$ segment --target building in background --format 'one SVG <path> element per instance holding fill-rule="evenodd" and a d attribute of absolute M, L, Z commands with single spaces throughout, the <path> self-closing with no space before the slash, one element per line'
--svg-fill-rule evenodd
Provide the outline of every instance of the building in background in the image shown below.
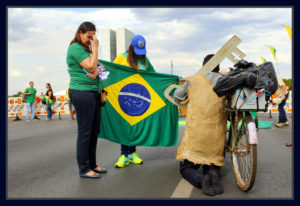
<path fill-rule="evenodd" d="M 116 44 L 117 51 L 117 55 L 118 55 L 126 51 L 128 51 L 127 50 L 131 43 L 131 40 L 135 34 L 127 29 L 123 27 L 124 28 L 117 28 L 116 32 L 117 40 L 117 46 Z"/>
<path fill-rule="evenodd" d="M 101 46 L 101 59 L 108 61 L 112 61 L 115 59 L 116 55 L 116 32 L 110 29 L 102 29 L 101 32 L 101 36 L 100 34 L 101 40 L 100 42 Z"/>
<path fill-rule="evenodd" d="M 115 32 L 114 30 L 108 28 L 106 29 L 102 29 L 101 32 L 101 36 L 100 34 L 101 40 L 100 42 L 101 46 L 101 59 L 112 62 L 118 54 L 125 52 L 128 48 L 131 42 L 132 37 L 136 34 L 123 27 L 121 28 L 117 28 Z"/>

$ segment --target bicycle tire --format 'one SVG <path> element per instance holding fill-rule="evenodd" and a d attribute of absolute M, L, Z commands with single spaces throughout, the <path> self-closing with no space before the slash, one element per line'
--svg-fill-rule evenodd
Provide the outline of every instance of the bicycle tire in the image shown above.
<path fill-rule="evenodd" d="M 244 138 L 248 138 L 249 132 L 248 133 L 247 123 L 251 122 L 255 122 L 254 121 L 250 113 L 246 113 L 246 119 L 245 123 L 240 127 L 244 126 L 245 130 L 245 134 L 243 134 L 236 144 L 236 148 L 233 152 L 232 150 L 231 153 L 232 167 L 235 178 L 237 185 L 241 190 L 246 192 L 247 191 L 251 190 L 254 184 L 256 176 L 257 166 L 257 145 L 255 144 L 248 144 L 250 143 Z M 248 162 L 246 162 L 246 169 L 245 166 L 241 157 L 241 154 L 244 154 L 248 160 Z M 242 145 L 245 141 L 246 140 L 246 151 L 242 149 Z M 235 125 L 235 130 L 238 125 Z M 232 139 L 231 137 L 231 141 L 233 141 Z"/>

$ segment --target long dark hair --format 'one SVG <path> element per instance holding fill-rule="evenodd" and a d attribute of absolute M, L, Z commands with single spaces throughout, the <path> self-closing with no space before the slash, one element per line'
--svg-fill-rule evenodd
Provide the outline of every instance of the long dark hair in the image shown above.
<path fill-rule="evenodd" d="M 128 52 L 128 56 L 127 59 L 130 66 L 136 70 L 138 70 L 137 60 L 138 56 L 135 54 L 134 49 L 132 45 L 131 43 L 127 51 Z M 143 60 L 146 70 L 146 71 L 148 70 L 146 60 L 146 55 L 141 55 L 141 57 Z"/>
<path fill-rule="evenodd" d="M 50 84 L 51 83 L 45 83 L 51 88 L 49 90 L 47 90 L 46 94 L 48 94 L 47 92 L 51 89 L 52 90 L 52 88 Z M 49 98 L 52 99 L 53 99 L 53 90 L 51 96 L 49 95 Z"/>
<path fill-rule="evenodd" d="M 46 83 L 50 88 L 51 90 L 52 88 L 50 84 L 51 83 Z"/>
<path fill-rule="evenodd" d="M 74 43 L 78 43 L 84 47 L 89 53 L 92 53 L 92 49 L 91 46 L 88 46 L 82 43 L 80 36 L 80 32 L 81 30 L 82 34 L 86 33 L 88 31 L 96 31 L 96 28 L 94 24 L 90 22 L 84 22 L 82 23 L 81 23 L 77 30 L 75 34 L 75 36 L 71 42 L 70 45 L 72 45 Z"/>

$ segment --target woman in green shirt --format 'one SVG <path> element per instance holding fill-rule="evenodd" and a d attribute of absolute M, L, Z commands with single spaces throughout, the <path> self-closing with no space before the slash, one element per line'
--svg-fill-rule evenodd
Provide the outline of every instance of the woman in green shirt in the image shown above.
<path fill-rule="evenodd" d="M 69 92 L 69 96 L 75 108 L 77 116 L 78 131 L 77 140 L 77 161 L 79 168 L 79 173 L 80 177 L 91 178 L 99 178 L 101 177 L 100 173 L 104 173 L 107 171 L 96 164 L 96 148 L 98 136 L 100 129 L 101 112 L 100 103 L 100 94 L 99 77 L 100 69 L 97 68 L 98 62 L 98 51 L 99 41 L 95 35 L 96 31 L 96 28 L 94 24 L 90 22 L 83 22 L 78 28 L 74 38 L 71 42 L 67 52 L 67 56 L 66 60 L 68 65 L 68 72 L 70 76 Z"/>

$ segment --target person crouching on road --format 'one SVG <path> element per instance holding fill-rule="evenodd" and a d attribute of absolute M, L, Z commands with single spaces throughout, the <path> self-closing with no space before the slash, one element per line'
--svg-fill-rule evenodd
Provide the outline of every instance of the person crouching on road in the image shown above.
<path fill-rule="evenodd" d="M 226 110 L 222 108 L 222 99 L 217 96 L 213 90 L 213 88 L 217 80 L 221 75 L 219 72 L 219 64 L 213 71 L 203 75 L 198 74 L 185 78 L 189 82 L 191 86 L 188 92 L 189 100 L 186 127 L 181 144 L 178 149 L 176 159 L 181 161 L 179 168 L 181 176 L 197 188 L 202 188 L 204 194 L 211 196 L 225 192 L 221 182 L 220 169 L 224 164 L 224 153 L 225 141 L 227 118 L 227 114 Z M 204 57 L 203 66 L 211 58 L 213 57 L 213 54 Z M 198 170 L 202 164 L 204 174 L 201 174 Z"/>
<path fill-rule="evenodd" d="M 100 101 L 100 92 L 99 77 L 100 69 L 97 68 L 98 62 L 98 53 L 99 39 L 95 36 L 96 28 L 94 24 L 90 22 L 83 22 L 78 28 L 74 38 L 71 42 L 67 52 L 66 60 L 68 65 L 68 72 L 70 76 L 69 91 L 69 97 L 74 105 L 77 116 L 78 133 L 77 136 L 77 161 L 79 169 L 79 176 L 85 178 L 100 178 L 102 173 L 108 172 L 96 164 L 96 151 L 98 136 L 100 129 L 101 112 Z"/>
<path fill-rule="evenodd" d="M 119 55 L 115 58 L 114 63 L 115 63 L 131 67 L 136 70 L 142 70 L 150 72 L 155 72 L 155 71 L 152 65 L 149 60 L 146 56 L 146 42 L 143 36 L 139 35 L 135 35 L 132 39 L 129 47 L 127 51 Z M 115 165 L 116 168 L 122 168 L 130 163 L 138 164 L 142 164 L 143 160 L 137 155 L 136 150 L 136 146 L 133 146 L 121 145 L 121 155 Z"/>

